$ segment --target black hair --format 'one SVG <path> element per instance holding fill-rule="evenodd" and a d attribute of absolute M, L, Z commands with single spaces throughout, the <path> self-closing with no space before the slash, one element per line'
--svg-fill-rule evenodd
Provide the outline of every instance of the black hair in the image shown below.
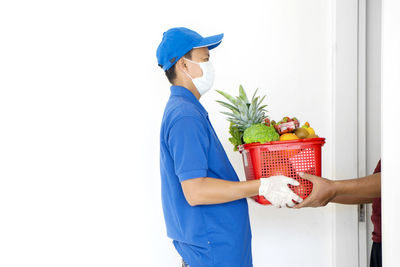
<path fill-rule="evenodd" d="M 171 84 L 173 84 L 176 78 L 176 62 L 174 65 L 167 70 L 165 72 L 166 76 Z M 182 57 L 184 57 L 188 59 L 192 59 L 192 50 L 191 50 Z"/>

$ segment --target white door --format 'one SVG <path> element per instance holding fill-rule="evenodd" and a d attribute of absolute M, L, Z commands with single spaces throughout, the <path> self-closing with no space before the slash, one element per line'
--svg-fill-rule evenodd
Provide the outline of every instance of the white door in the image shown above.
<path fill-rule="evenodd" d="M 359 1 L 359 38 L 359 56 L 359 92 L 364 92 L 359 97 L 359 102 L 363 103 L 359 112 L 359 119 L 362 123 L 359 127 L 359 137 L 363 142 L 359 144 L 359 176 L 363 176 L 372 174 L 381 156 L 381 57 L 381 20 L 382 0 L 365 1 Z M 360 266 L 369 266 L 369 260 L 372 243 L 371 234 L 373 230 L 373 225 L 371 221 L 372 205 L 360 205 L 359 210 L 359 250 Z"/>
<path fill-rule="evenodd" d="M 332 76 L 333 90 L 333 144 L 332 163 L 333 167 L 332 174 L 334 179 L 346 179 L 353 178 L 358 176 L 359 166 L 359 99 L 360 95 L 359 88 L 359 59 L 358 55 L 359 51 L 359 1 L 337 0 L 333 2 L 333 60 L 333 72 Z M 332 232 L 333 236 L 332 267 L 350 267 L 359 266 L 358 235 L 358 206 L 354 205 L 334 205 L 333 210 L 333 219 Z"/>

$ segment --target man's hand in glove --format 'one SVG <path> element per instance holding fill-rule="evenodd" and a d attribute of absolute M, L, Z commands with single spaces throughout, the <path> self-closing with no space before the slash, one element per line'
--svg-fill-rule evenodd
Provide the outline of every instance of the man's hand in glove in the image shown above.
<path fill-rule="evenodd" d="M 288 186 L 288 184 L 295 186 L 299 186 L 299 182 L 291 178 L 282 175 L 280 176 L 274 176 L 267 178 L 260 178 L 260 182 L 259 195 L 264 196 L 273 206 L 281 208 L 282 207 L 293 207 L 296 203 L 293 202 L 293 200 L 300 204 L 304 200 L 294 193 Z"/>

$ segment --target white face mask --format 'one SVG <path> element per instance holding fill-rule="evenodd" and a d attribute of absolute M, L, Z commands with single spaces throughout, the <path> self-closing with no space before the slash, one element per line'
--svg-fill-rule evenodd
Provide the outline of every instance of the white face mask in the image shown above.
<path fill-rule="evenodd" d="M 184 59 L 199 65 L 203 73 L 204 74 L 200 77 L 196 78 L 192 78 L 189 74 L 185 72 L 188 77 L 190 77 L 196 88 L 201 96 L 211 89 L 212 86 L 214 81 L 215 75 L 213 66 L 210 61 L 204 62 L 199 63 L 185 58 Z"/>

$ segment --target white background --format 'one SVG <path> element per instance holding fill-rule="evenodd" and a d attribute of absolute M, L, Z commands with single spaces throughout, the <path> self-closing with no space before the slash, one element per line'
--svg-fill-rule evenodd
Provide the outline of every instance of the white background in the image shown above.
<path fill-rule="evenodd" d="M 216 69 L 215 88 L 235 94 L 241 83 L 250 94 L 257 88 L 265 95 L 270 116 L 275 119 L 288 115 L 309 121 L 319 135 L 328 139 L 323 151 L 323 175 L 330 177 L 332 98 L 331 1 L 310 0 L 306 1 L 211 1 L 193 2 L 172 0 L 168 1 L 66 1 L 16 1 L 2 2 L 0 6 L 0 77 L 1 81 L 0 114 L 1 139 L 0 156 L 0 266 L 179 266 L 181 260 L 166 235 L 160 197 L 159 152 L 159 129 L 164 107 L 169 96 L 169 83 L 157 64 L 155 52 L 164 31 L 171 27 L 182 26 L 194 29 L 204 36 L 225 32 L 223 43 L 210 54 Z M 332 261 L 332 207 L 296 211 L 266 208 L 249 201 L 253 236 L 254 266 L 330 266 Z M 222 98 L 215 92 L 210 92 L 201 99 L 238 175 L 244 179 L 240 154 L 233 152 L 228 139 L 228 124 L 215 100 Z"/>

